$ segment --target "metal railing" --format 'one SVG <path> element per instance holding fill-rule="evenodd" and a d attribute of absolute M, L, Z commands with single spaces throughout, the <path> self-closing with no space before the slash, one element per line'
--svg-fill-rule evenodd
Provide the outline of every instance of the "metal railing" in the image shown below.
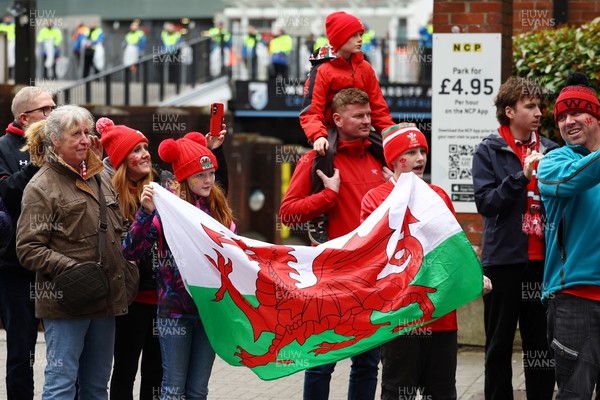
<path fill-rule="evenodd" d="M 136 66 L 120 65 L 82 79 L 61 88 L 58 92 L 58 100 L 65 104 L 139 105 L 155 105 L 166 99 L 219 77 L 227 76 L 235 80 L 265 80 L 274 79 L 271 73 L 271 58 L 268 52 L 268 42 L 260 42 L 252 59 L 243 59 L 242 54 L 242 36 L 233 34 L 231 42 L 227 46 L 213 42 L 207 37 L 198 37 L 183 43 L 175 54 L 162 53 L 155 47 L 152 54 L 141 56 Z M 424 57 L 417 46 L 399 46 L 391 54 L 385 40 L 380 40 L 380 45 L 367 54 L 380 82 L 399 83 L 424 83 L 431 80 L 419 75 Z M 306 45 L 304 36 L 293 36 L 294 46 L 289 58 L 289 78 L 303 81 L 307 76 L 310 66 L 308 59 L 310 53 Z"/>
<path fill-rule="evenodd" d="M 91 105 L 95 104 L 110 105 L 125 105 L 129 106 L 158 104 L 167 97 L 179 94 L 198 85 L 209 81 L 215 77 L 210 71 L 210 38 L 200 37 L 180 44 L 176 53 L 155 52 L 141 57 L 135 65 L 122 65 L 94 74 L 63 87 L 58 92 L 58 101 L 62 104 L 79 104 Z M 217 76 L 225 74 L 226 70 L 222 69 Z"/>
<path fill-rule="evenodd" d="M 366 51 L 365 56 L 375 71 L 378 78 L 381 82 L 399 83 L 428 83 L 431 78 L 422 76 L 421 70 L 426 62 L 430 67 L 431 57 L 426 56 L 425 49 L 419 47 L 415 41 L 390 47 L 389 41 L 384 38 L 378 38 L 378 46 L 372 46 L 370 50 Z M 228 59 L 233 60 L 229 66 L 231 70 L 231 75 L 234 80 L 266 80 L 273 79 L 271 66 L 271 58 L 268 51 L 268 41 L 262 41 L 256 46 L 256 50 L 250 53 L 251 57 L 244 59 L 243 55 L 243 35 L 233 33 L 231 41 L 231 47 L 226 49 L 232 54 Z M 307 47 L 305 36 L 290 35 L 293 40 L 293 47 L 288 59 L 288 78 L 302 80 L 306 79 L 312 65 L 308 61 L 312 50 Z"/>

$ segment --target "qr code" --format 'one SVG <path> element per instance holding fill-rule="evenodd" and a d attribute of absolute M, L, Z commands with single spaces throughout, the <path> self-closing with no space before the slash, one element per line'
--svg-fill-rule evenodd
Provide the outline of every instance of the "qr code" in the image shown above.
<path fill-rule="evenodd" d="M 449 168 L 448 179 L 455 180 L 472 179 L 472 160 L 476 145 L 450 144 L 449 147 Z"/>

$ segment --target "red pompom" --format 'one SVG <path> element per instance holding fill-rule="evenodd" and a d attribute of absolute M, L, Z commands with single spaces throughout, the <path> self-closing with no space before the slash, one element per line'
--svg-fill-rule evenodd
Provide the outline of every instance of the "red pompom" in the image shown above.
<path fill-rule="evenodd" d="M 103 134 L 109 130 L 114 126 L 114 122 L 110 119 L 106 117 L 101 117 L 103 118 L 98 119 L 96 123 L 96 130 L 101 134 Z"/>
<path fill-rule="evenodd" d="M 192 131 L 194 132 L 190 132 L 185 135 L 184 134 L 184 138 L 195 142 L 205 147 L 207 146 L 207 142 L 205 136 L 199 132 L 198 132 Z"/>
<path fill-rule="evenodd" d="M 158 149 L 158 153 L 160 158 L 167 163 L 172 163 L 176 161 L 179 156 L 179 144 L 175 142 L 176 141 L 170 138 L 161 142 Z"/>

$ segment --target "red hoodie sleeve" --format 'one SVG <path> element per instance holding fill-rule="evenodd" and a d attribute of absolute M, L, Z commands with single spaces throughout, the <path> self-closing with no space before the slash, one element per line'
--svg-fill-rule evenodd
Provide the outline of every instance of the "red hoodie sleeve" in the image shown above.
<path fill-rule="evenodd" d="M 325 124 L 326 117 L 327 95 L 330 88 L 329 80 L 323 73 L 323 67 L 319 68 L 314 68 L 305 84 L 303 109 L 300 114 L 300 123 L 308 139 L 311 143 L 315 141 L 319 138 L 328 136 Z"/>
<path fill-rule="evenodd" d="M 281 222 L 287 225 L 292 225 L 309 221 L 325 213 L 335 205 L 339 193 L 327 188 L 320 192 L 315 194 L 311 194 L 311 170 L 316 151 L 309 151 L 301 157 L 297 164 L 289 185 L 288 189 L 281 204 L 279 214 L 280 214 Z"/>
<path fill-rule="evenodd" d="M 369 97 L 371 109 L 371 125 L 381 134 L 386 129 L 394 124 L 386 101 L 385 100 L 375 73 L 371 65 L 364 60 L 362 67 L 364 86 Z"/>
<path fill-rule="evenodd" d="M 373 195 L 373 189 L 366 193 L 361 202 L 360 220 L 361 224 L 367 219 L 378 206 L 379 204 L 376 203 L 376 200 Z"/>

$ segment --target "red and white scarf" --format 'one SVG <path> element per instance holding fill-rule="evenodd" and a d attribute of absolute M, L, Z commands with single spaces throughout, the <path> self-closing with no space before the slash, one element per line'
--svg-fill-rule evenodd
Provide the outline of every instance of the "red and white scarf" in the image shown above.
<path fill-rule="evenodd" d="M 524 216 L 522 226 L 523 232 L 529 235 L 534 235 L 540 238 L 544 238 L 544 233 L 542 221 L 541 199 L 537 183 L 537 170 L 538 162 L 533 163 L 533 174 L 527 186 L 527 210 Z M 508 126 L 501 125 L 499 129 L 500 134 L 518 157 L 523 167 L 524 161 L 528 149 L 539 152 L 540 139 L 538 133 L 534 131 L 529 142 L 525 142 L 517 141 L 511 133 Z"/>
<path fill-rule="evenodd" d="M 85 161 L 85 160 L 79 164 L 78 171 L 81 177 L 85 180 L 87 177 L 87 165 Z"/>

